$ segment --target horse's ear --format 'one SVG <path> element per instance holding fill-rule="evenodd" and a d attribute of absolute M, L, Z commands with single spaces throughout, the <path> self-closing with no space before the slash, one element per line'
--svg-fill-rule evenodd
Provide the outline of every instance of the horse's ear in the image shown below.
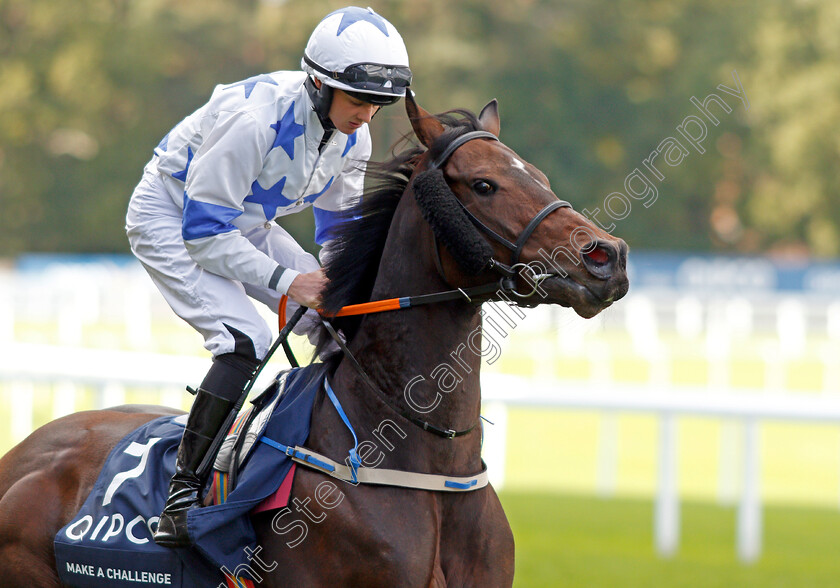
<path fill-rule="evenodd" d="M 416 136 L 425 147 L 429 148 L 433 142 L 444 130 L 443 125 L 432 115 L 419 106 L 414 99 L 413 94 L 410 89 L 406 93 L 405 104 L 407 116 L 409 118 Z"/>
<path fill-rule="evenodd" d="M 478 119 L 481 122 L 483 129 L 493 134 L 498 138 L 500 131 L 500 121 L 498 109 L 498 101 L 494 98 L 482 109 Z"/>

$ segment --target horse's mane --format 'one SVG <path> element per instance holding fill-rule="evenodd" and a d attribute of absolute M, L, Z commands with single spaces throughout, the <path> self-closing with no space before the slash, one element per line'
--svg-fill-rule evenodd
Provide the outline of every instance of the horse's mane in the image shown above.
<path fill-rule="evenodd" d="M 368 162 L 365 167 L 366 187 L 358 205 L 343 211 L 328 249 L 324 266 L 329 283 L 323 295 L 323 309 L 328 313 L 334 313 L 345 306 L 369 301 L 378 271 L 386 239 L 397 207 L 424 150 L 414 144 L 384 162 Z M 467 132 L 481 129 L 481 124 L 474 113 L 462 108 L 434 115 L 446 130 L 435 140 L 429 150 L 430 158 L 436 158 L 455 137 Z M 353 339 L 359 327 L 362 317 L 341 317 L 332 320 L 332 324 L 342 331 L 348 342 Z M 324 329 L 319 338 L 315 353 L 319 355 L 331 339 Z M 407 135 L 398 144 L 407 140 Z"/>

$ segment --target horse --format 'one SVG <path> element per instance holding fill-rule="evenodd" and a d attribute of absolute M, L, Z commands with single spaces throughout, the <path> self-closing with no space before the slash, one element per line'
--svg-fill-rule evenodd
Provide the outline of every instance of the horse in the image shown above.
<path fill-rule="evenodd" d="M 589 319 L 627 293 L 627 244 L 598 227 L 554 194 L 545 175 L 499 140 L 500 120 L 495 99 L 477 115 L 462 108 L 431 116 L 409 95 L 404 103 L 417 143 L 367 171 L 379 180 L 350 212 L 353 220 L 340 225 L 325 269 L 329 280 L 321 311 L 338 335 L 343 349 L 328 357 L 329 380 L 359 438 L 359 456 L 364 465 L 421 473 L 471 477 L 481 472 L 480 371 L 484 352 L 482 331 L 494 322 L 482 309 L 483 301 L 520 312 L 515 305 L 559 304 Z M 445 492 L 365 484 L 324 485 L 324 473 L 298 466 L 291 489 L 292 508 L 250 515 L 259 543 L 248 572 L 261 586 L 381 586 L 385 587 L 512 586 L 514 572 L 514 537 L 492 484 L 467 492 Z M 91 490 L 107 454 L 120 439 L 147 421 L 174 412 L 162 407 L 121 407 L 73 414 L 44 425 L 0 459 L 0 568 L 5 586 L 59 587 L 52 539 L 72 519 Z M 307 447 L 340 463 L 354 440 L 322 387 L 315 398 Z M 345 316 L 339 310 L 349 305 L 408 296 L 425 303 L 401 310 Z M 327 350 L 330 340 L 325 334 L 317 345 L 318 352 Z"/>

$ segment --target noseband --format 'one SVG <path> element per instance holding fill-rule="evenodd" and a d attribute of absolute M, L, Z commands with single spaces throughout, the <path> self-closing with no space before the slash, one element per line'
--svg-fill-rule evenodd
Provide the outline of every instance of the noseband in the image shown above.
<path fill-rule="evenodd" d="M 489 227 L 472 213 L 467 208 L 453 193 L 453 198 L 470 221 L 476 228 L 512 252 L 509 264 L 505 264 L 491 257 L 487 267 L 501 273 L 503 277 L 511 279 L 515 277 L 520 269 L 525 269 L 528 264 L 521 264 L 519 260 L 525 245 L 535 230 L 548 215 L 561 208 L 573 208 L 569 202 L 562 200 L 556 200 L 548 204 L 534 216 L 513 243 Z M 487 139 L 498 141 L 498 137 L 488 131 L 471 131 L 458 136 L 428 165 L 429 170 L 441 169 L 456 150 L 468 142 L 477 139 Z M 539 278 L 545 274 L 536 274 L 531 270 L 535 285 L 534 290 L 524 295 L 516 291 L 512 285 L 503 283 L 504 289 L 521 298 L 526 298 L 534 294 L 539 286 Z M 437 240 L 435 240 L 436 261 L 439 272 L 443 272 L 438 249 Z"/>

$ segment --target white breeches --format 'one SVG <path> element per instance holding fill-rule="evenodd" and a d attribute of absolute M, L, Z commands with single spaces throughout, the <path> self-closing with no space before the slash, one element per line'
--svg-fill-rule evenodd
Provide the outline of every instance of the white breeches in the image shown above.
<path fill-rule="evenodd" d="M 182 211 L 172 200 L 152 161 L 147 167 L 131 198 L 126 218 L 126 229 L 132 251 L 146 269 L 153 281 L 175 313 L 203 335 L 206 348 L 215 356 L 234 351 L 234 337 L 224 325 L 229 325 L 251 338 L 258 359 L 262 359 L 272 344 L 272 331 L 248 298 L 260 301 L 276 313 L 281 296 L 277 291 L 228 279 L 203 269 L 194 262 L 186 250 L 181 234 Z M 317 270 L 320 266 L 315 257 L 304 250 L 283 228 L 272 222 L 243 234 L 255 247 L 277 261 L 282 266 L 305 273 Z M 287 313 L 290 317 L 298 305 L 289 300 Z"/>

